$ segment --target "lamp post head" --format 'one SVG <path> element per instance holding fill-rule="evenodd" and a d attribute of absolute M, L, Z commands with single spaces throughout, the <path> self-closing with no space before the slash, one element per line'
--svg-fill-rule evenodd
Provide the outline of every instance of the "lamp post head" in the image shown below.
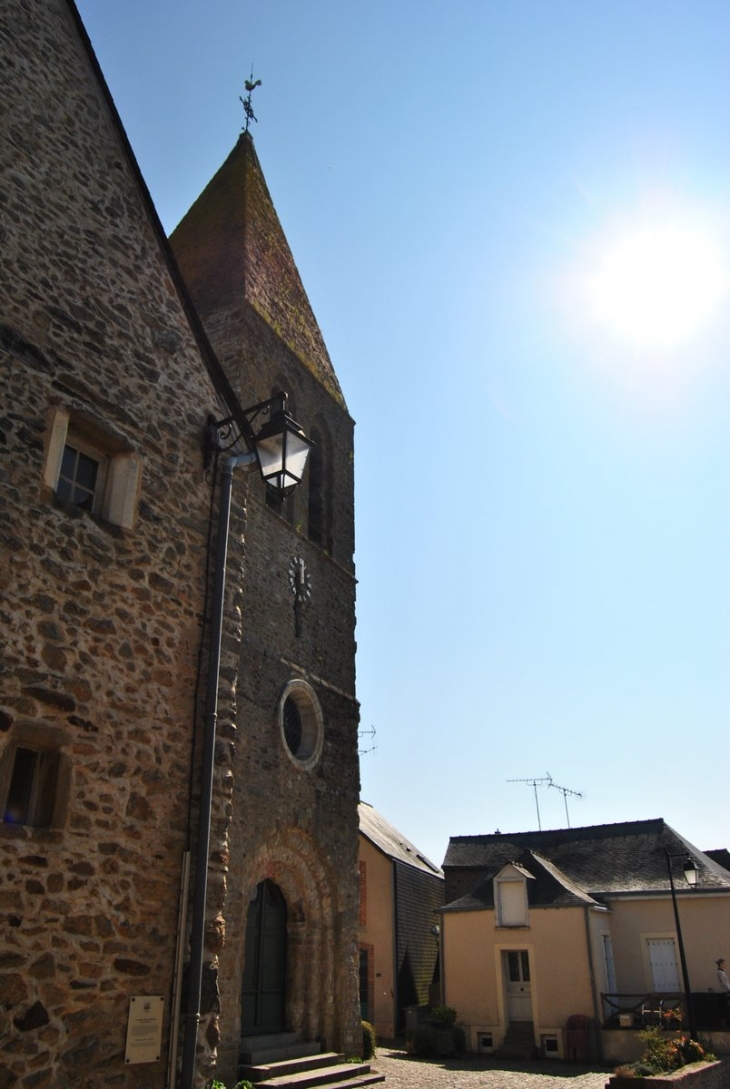
<path fill-rule="evenodd" d="M 204 434 L 203 444 L 204 466 L 207 472 L 218 455 L 239 445 L 241 440 L 254 453 L 262 476 L 268 487 L 280 497 L 286 497 L 302 480 L 310 450 L 315 444 L 307 438 L 302 428 L 287 411 L 287 395 L 283 392 L 219 422 L 209 415 Z M 265 414 L 268 418 L 257 432 L 254 428 L 255 420 Z"/>
<path fill-rule="evenodd" d="M 699 871 L 693 859 L 689 855 L 683 866 L 683 871 L 685 879 L 690 887 L 696 887 L 698 882 Z"/>
<path fill-rule="evenodd" d="M 281 497 L 288 495 L 301 482 L 305 469 L 309 452 L 313 444 L 305 435 L 301 427 L 288 413 L 285 406 L 285 395 L 280 395 L 278 408 L 272 408 L 270 417 L 254 437 L 254 445 L 261 473 L 268 487 L 274 490 Z"/>

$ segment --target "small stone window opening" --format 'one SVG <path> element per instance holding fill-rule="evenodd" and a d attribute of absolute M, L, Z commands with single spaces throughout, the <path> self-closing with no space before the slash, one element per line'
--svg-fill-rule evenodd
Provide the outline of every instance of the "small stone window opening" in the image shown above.
<path fill-rule="evenodd" d="M 105 459 L 95 457 L 67 443 L 64 447 L 56 493 L 59 498 L 92 512 L 98 504 L 98 497 L 103 490 L 103 482 L 105 475 Z"/>
<path fill-rule="evenodd" d="M 308 516 L 308 538 L 320 546 L 324 546 L 324 516 L 323 471 L 321 445 L 315 445 L 310 452 L 309 473 Z"/>
<path fill-rule="evenodd" d="M 3 810 L 4 823 L 40 827 L 52 826 L 57 794 L 58 773 L 60 757 L 57 752 L 18 746 L 15 751 L 9 785 Z"/>
<path fill-rule="evenodd" d="M 141 461 L 126 439 L 106 428 L 104 424 L 63 407 L 50 409 L 43 472 L 43 485 L 62 502 L 86 511 L 105 521 L 126 528 L 131 528 L 134 523 L 141 477 Z"/>
<path fill-rule="evenodd" d="M 324 427 L 313 427 L 310 436 L 314 444 L 310 452 L 308 462 L 307 535 L 312 542 L 331 554 L 333 550 L 332 527 L 332 497 L 333 491 L 332 468 L 332 446 L 329 434 Z"/>
<path fill-rule="evenodd" d="M 307 682 L 298 679 L 290 682 L 286 685 L 279 702 L 279 723 L 282 737 L 287 754 L 300 769 L 311 769 L 318 761 L 322 752 L 324 732 L 322 711 L 315 693 Z"/>

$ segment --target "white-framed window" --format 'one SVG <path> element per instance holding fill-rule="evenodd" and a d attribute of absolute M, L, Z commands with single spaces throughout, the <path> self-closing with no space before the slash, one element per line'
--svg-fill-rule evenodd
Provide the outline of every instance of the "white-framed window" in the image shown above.
<path fill-rule="evenodd" d="M 94 511 L 99 505 L 104 492 L 107 472 L 108 460 L 103 454 L 72 436 L 67 436 L 69 440 L 64 445 L 56 488 L 56 495 L 61 499 L 90 511 Z"/>
<path fill-rule="evenodd" d="M 140 459 L 124 439 L 106 429 L 99 423 L 63 407 L 56 407 L 51 411 L 47 435 L 43 482 L 61 501 L 88 511 L 100 518 L 124 528 L 131 528 L 135 518 L 141 471 Z"/>

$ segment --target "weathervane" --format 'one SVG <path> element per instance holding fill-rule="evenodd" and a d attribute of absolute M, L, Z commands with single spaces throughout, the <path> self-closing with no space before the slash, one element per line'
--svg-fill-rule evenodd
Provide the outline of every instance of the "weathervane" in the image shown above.
<path fill-rule="evenodd" d="M 253 66 L 252 68 L 250 78 L 245 81 L 245 89 L 247 92 L 246 98 L 239 97 L 244 109 L 246 120 L 245 126 L 242 132 L 247 133 L 252 120 L 258 122 L 252 107 L 251 100 L 252 93 L 256 88 L 262 84 L 261 78 L 254 81 L 253 76 Z"/>

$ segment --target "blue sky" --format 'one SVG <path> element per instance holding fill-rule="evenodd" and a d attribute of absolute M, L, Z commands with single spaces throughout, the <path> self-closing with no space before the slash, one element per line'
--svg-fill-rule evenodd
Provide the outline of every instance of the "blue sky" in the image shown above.
<path fill-rule="evenodd" d="M 79 7 L 165 228 L 171 230 L 229 153 L 244 122 L 239 97 L 251 68 L 263 82 L 254 97 L 256 146 L 276 206 L 357 425 L 358 690 L 364 731 L 375 727 L 374 749 L 362 757 L 363 796 L 439 863 L 450 835 L 534 829 L 537 817 L 533 788 L 507 780 L 545 777 L 583 796 L 567 798 L 572 826 L 662 816 L 702 849 L 730 845 L 726 734 L 730 723 L 730 297 L 728 280 L 704 284 L 702 260 L 664 319 L 666 330 L 694 288 L 710 313 L 676 339 L 627 330 L 595 303 L 601 271 L 620 242 L 670 231 L 704 237 L 721 269 L 730 269 L 729 6 L 725 1 L 405 0 L 80 0 Z M 564 796 L 545 784 L 538 791 L 542 828 L 566 826 Z M 630 288 L 645 315 L 644 289 L 662 270 Z"/>

